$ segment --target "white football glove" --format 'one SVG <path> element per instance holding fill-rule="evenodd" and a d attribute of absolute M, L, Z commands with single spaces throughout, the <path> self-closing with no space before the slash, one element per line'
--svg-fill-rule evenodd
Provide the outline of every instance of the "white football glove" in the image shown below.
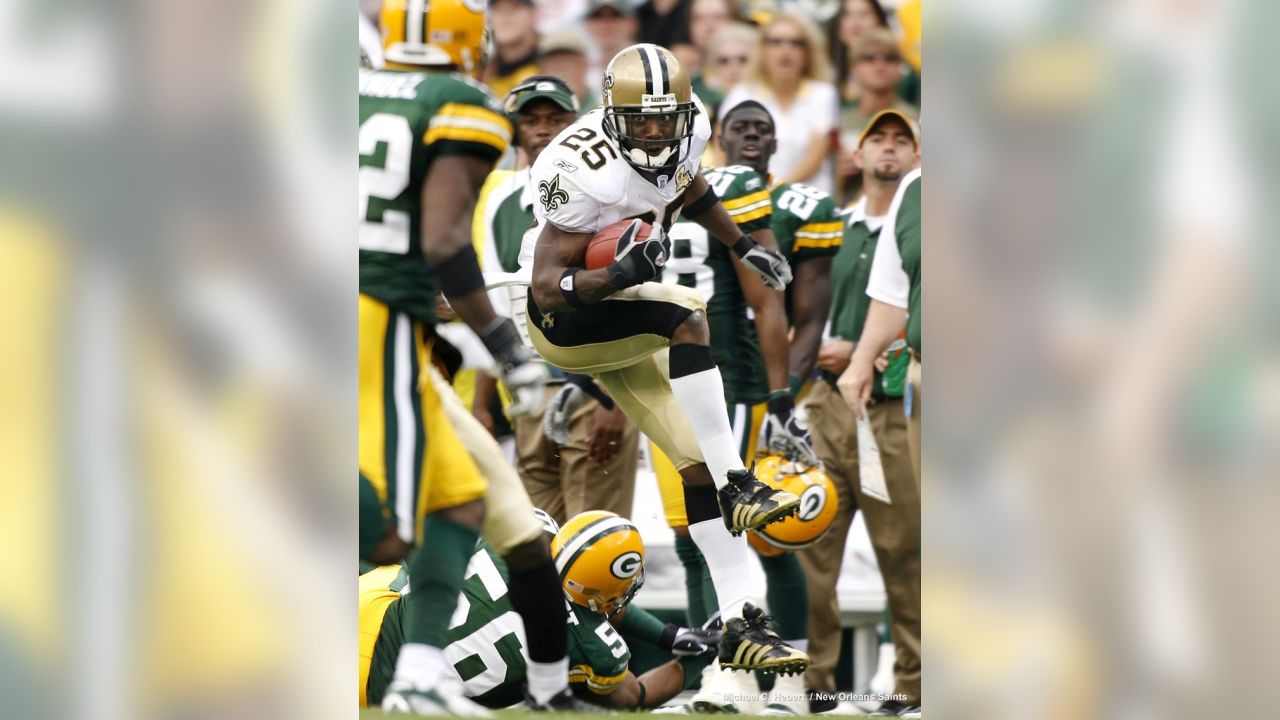
<path fill-rule="evenodd" d="M 570 430 L 570 421 L 573 414 L 582 404 L 586 400 L 587 394 L 575 384 L 567 382 L 553 397 L 547 407 L 544 417 L 543 430 L 545 435 L 553 442 L 559 445 L 566 445 L 571 441 Z"/>
<path fill-rule="evenodd" d="M 512 402 L 506 410 L 513 417 L 534 413 L 540 408 L 545 385 L 551 375 L 537 354 L 522 344 L 513 322 L 506 318 L 499 318 L 480 336 L 496 363 L 495 374 L 503 381 L 512 397 Z"/>
<path fill-rule="evenodd" d="M 809 427 L 796 415 L 794 399 L 789 393 L 770 400 L 763 426 L 763 440 L 769 451 L 810 467 L 819 465 L 819 460 L 813 449 Z"/>
<path fill-rule="evenodd" d="M 791 282 L 793 276 L 788 262 L 784 256 L 759 244 L 749 235 L 745 235 L 731 247 L 749 270 L 761 276 L 765 284 L 773 289 L 781 291 Z"/>

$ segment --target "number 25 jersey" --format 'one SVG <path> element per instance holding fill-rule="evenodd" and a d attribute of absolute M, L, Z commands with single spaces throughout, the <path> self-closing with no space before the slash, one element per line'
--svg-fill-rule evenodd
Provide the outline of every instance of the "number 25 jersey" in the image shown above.
<path fill-rule="evenodd" d="M 531 267 L 537 239 L 547 221 L 568 232 L 595 234 L 601 229 L 626 218 L 643 217 L 646 221 L 670 228 L 685 200 L 685 192 L 699 171 L 701 158 L 711 134 L 707 112 L 695 95 L 694 100 L 697 111 L 687 156 L 669 174 L 657 175 L 650 181 L 621 157 L 619 149 L 603 130 L 604 109 L 599 108 L 584 115 L 554 138 L 533 165 L 530 183 L 535 198 L 534 209 L 537 225 L 525 235 L 520 255 L 521 267 Z"/>

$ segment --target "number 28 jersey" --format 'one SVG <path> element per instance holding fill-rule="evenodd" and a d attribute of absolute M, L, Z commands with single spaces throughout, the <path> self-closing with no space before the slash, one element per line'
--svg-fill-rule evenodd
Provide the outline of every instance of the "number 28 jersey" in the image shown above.
<path fill-rule="evenodd" d="M 502 155 L 511 139 L 511 125 L 488 90 L 459 73 L 435 71 L 417 73 L 361 70 L 360 77 L 359 116 L 359 291 L 423 322 L 434 323 L 435 284 L 421 247 L 422 188 L 433 160 L 446 155 L 467 155 L 493 163 Z"/>
<path fill-rule="evenodd" d="M 553 139 L 534 164 L 530 182 L 535 197 L 534 208 L 537 226 L 525 235 L 520 256 L 521 267 L 532 267 L 534 245 L 547 221 L 568 232 L 592 234 L 620 220 L 636 217 L 670 228 L 684 203 L 686 191 L 699 171 L 701 157 L 711 136 L 711 130 L 706 110 L 695 96 L 696 115 L 688 155 L 669 174 L 659 175 L 650 181 L 620 156 L 620 151 L 603 129 L 604 110 L 600 108 L 587 113 Z"/>

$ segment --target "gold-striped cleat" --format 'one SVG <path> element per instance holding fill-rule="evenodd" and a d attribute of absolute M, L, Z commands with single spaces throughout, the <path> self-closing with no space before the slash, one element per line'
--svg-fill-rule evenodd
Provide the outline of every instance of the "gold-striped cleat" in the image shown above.
<path fill-rule="evenodd" d="M 752 469 L 729 470 L 727 484 L 718 490 L 717 496 L 721 512 L 727 529 L 735 537 L 748 530 L 755 530 L 798 513 L 801 499 L 793 493 L 773 488 L 757 479 Z"/>
<path fill-rule="evenodd" d="M 757 670 L 785 675 L 803 673 L 810 664 L 809 656 L 785 643 L 770 627 L 771 617 L 750 603 L 745 603 L 742 618 L 731 618 L 725 624 L 718 657 L 720 666 L 732 670 Z"/>

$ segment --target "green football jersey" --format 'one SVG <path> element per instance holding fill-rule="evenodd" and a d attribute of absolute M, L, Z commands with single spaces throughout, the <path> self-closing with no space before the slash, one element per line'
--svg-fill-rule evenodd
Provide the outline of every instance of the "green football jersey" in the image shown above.
<path fill-rule="evenodd" d="M 462 591 L 449 628 L 449 645 L 444 648 L 445 658 L 457 672 L 468 696 L 487 707 L 507 707 L 522 700 L 528 660 L 523 622 L 510 603 L 508 570 L 501 558 L 482 542 L 468 563 Z M 609 694 L 623 682 L 630 658 L 629 647 L 604 616 L 566 602 L 571 688 L 585 696 Z M 404 642 L 405 603 L 398 598 L 390 602 L 380 624 L 368 671 L 366 689 L 369 705 L 378 705 L 393 676 L 398 650 Z M 411 585 L 403 568 L 385 590 L 400 593 L 407 584 Z M 362 587 L 362 603 L 367 599 Z"/>
<path fill-rule="evenodd" d="M 782 252 L 793 268 L 810 259 L 835 256 L 842 244 L 843 226 L 838 207 L 830 196 L 818 188 L 798 183 L 783 183 L 772 188 L 773 211 L 771 227 Z M 785 306 L 789 318 L 791 315 L 793 287 L 789 285 L 785 292 Z"/>
<path fill-rule="evenodd" d="M 829 322 L 832 337 L 856 342 L 860 337 L 870 304 L 866 291 L 880 230 L 878 223 L 873 230 L 866 220 L 864 212 L 865 200 L 850 210 L 842 244 L 833 261 L 832 268 L 833 291 Z M 877 399 L 902 396 L 902 384 L 908 359 L 905 342 L 898 340 L 890 348 L 890 363 L 885 374 L 875 370 L 871 396 Z M 838 379 L 838 374 L 822 370 L 819 374 L 834 385 Z"/>
<path fill-rule="evenodd" d="M 682 220 L 674 225 L 669 233 L 672 245 L 671 255 L 662 274 L 662 281 L 696 288 L 706 301 L 713 357 L 722 375 L 727 404 L 756 404 L 766 401 L 769 391 L 764 363 L 754 323 L 748 315 L 746 301 L 733 264 L 732 250 L 713 238 L 696 222 Z M 704 170 L 704 176 L 740 229 L 748 233 L 769 227 L 772 207 L 765 179 L 746 165 Z"/>
<path fill-rule="evenodd" d="M 918 353 L 922 351 L 921 288 L 921 176 L 917 173 L 914 178 L 905 178 L 909 183 L 905 191 L 895 219 L 895 238 L 898 245 L 903 270 L 907 273 L 910 283 L 909 303 L 908 307 L 909 317 L 906 332 L 907 345 Z"/>
<path fill-rule="evenodd" d="M 420 244 L 422 188 L 434 158 L 454 154 L 474 156 L 495 163 L 510 142 L 512 128 L 492 95 L 481 85 L 458 73 L 439 71 L 416 73 L 360 70 L 359 189 L 359 291 L 424 322 L 433 324 L 436 287 Z"/>

